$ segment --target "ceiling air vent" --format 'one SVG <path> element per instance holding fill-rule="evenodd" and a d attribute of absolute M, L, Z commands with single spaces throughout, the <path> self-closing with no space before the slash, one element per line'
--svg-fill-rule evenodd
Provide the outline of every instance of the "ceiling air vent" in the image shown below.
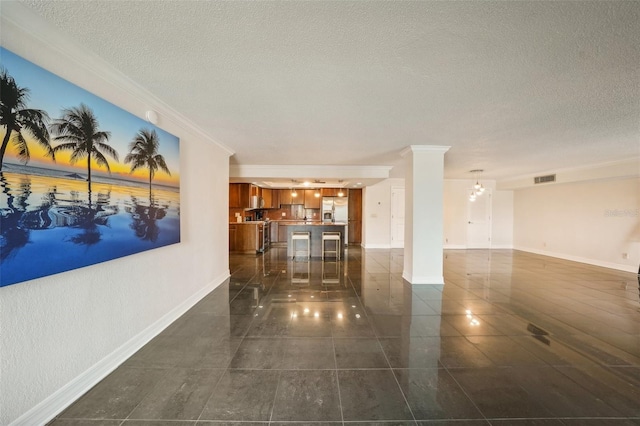
<path fill-rule="evenodd" d="M 534 177 L 534 183 L 537 184 L 543 183 L 554 182 L 556 181 L 556 175 L 554 174 L 550 175 L 549 175 Z"/>

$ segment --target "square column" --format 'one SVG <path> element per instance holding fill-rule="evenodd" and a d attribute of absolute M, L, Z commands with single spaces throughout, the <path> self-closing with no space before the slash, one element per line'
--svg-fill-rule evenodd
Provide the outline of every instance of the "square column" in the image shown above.
<path fill-rule="evenodd" d="M 443 271 L 443 210 L 444 156 L 450 146 L 412 145 L 402 151 L 401 155 L 406 158 L 405 205 L 405 229 L 403 278 L 412 284 L 444 284 Z"/>

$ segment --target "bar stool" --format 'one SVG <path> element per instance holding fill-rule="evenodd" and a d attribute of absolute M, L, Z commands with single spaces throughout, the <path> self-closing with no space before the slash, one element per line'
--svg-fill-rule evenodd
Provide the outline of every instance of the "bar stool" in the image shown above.
<path fill-rule="evenodd" d="M 292 254 L 294 259 L 298 254 L 299 250 L 297 250 L 297 246 L 296 241 L 306 241 L 306 248 L 305 257 L 309 258 L 311 257 L 310 246 L 310 232 L 292 232 L 291 236 L 292 242 Z"/>
<path fill-rule="evenodd" d="M 341 243 L 341 232 L 322 232 L 322 258 L 324 261 L 325 253 L 330 253 L 334 254 L 338 260 L 340 259 Z M 326 250 L 325 245 L 327 241 L 331 242 L 331 241 L 335 242 L 335 250 Z"/>

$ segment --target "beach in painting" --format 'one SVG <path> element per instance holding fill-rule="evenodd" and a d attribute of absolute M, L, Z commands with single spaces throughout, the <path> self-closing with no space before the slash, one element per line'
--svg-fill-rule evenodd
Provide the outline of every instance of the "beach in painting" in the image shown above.
<path fill-rule="evenodd" d="M 0 47 L 0 287 L 83 267 L 180 242 L 180 200 L 179 139 L 166 131 Z"/>
<path fill-rule="evenodd" d="M 177 188 L 154 186 L 150 191 L 148 185 L 103 177 L 94 179 L 88 193 L 88 184 L 84 176 L 74 173 L 8 164 L 0 174 L 1 189 L 0 200 L 0 285 L 3 286 L 90 265 L 147 250 L 179 242 L 180 238 L 179 205 L 179 193 Z"/>

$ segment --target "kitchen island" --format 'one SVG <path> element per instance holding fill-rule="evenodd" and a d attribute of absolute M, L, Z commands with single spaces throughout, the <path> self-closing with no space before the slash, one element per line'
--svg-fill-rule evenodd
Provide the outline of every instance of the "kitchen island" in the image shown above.
<path fill-rule="evenodd" d="M 311 257 L 322 257 L 322 232 L 341 232 L 341 258 L 344 258 L 344 251 L 348 242 L 346 233 L 347 227 L 347 222 L 334 222 L 308 221 L 279 221 L 279 227 L 286 227 L 287 245 L 287 254 L 289 257 L 293 256 L 293 248 L 291 236 L 292 232 L 310 232 Z M 332 250 L 333 246 L 329 249 L 329 244 L 334 244 L 327 241 L 327 249 Z"/>

